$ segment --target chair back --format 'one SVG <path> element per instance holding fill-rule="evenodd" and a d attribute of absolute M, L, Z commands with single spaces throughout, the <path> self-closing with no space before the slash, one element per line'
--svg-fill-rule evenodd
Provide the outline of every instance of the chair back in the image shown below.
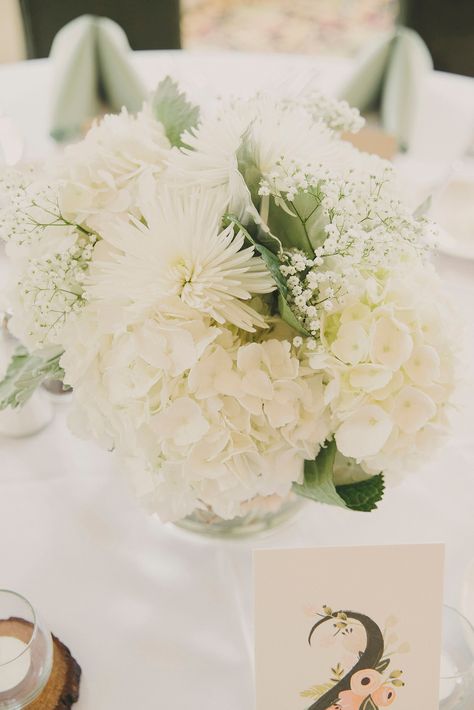
<path fill-rule="evenodd" d="M 126 32 L 131 48 L 135 50 L 164 49 L 179 49 L 181 45 L 180 38 L 180 15 L 179 0 L 20 0 L 28 58 L 41 58 L 49 55 L 52 42 L 57 32 L 69 22 L 79 16 L 87 14 L 108 17 L 118 23 Z"/>
<path fill-rule="evenodd" d="M 426 43 L 433 59 L 435 69 L 474 77 L 474 0 L 400 0 L 399 23 L 417 31 Z"/>

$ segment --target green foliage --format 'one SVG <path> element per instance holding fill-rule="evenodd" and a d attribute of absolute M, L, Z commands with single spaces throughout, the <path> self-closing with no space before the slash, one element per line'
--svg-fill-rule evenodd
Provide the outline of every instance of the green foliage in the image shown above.
<path fill-rule="evenodd" d="M 258 242 L 240 222 L 234 215 L 226 214 L 223 218 L 224 224 L 233 224 L 239 231 L 243 232 L 245 237 L 255 248 L 263 259 L 277 286 L 279 293 L 286 297 L 288 290 L 285 278 L 283 276 L 280 270 L 280 261 L 277 255 L 266 246 Z"/>
<path fill-rule="evenodd" d="M 260 181 L 262 176 L 260 171 L 255 162 L 255 147 L 250 139 L 251 131 L 250 126 L 244 133 L 239 147 L 236 154 L 239 170 L 250 192 L 253 203 L 258 209 L 261 199 L 258 193 Z"/>
<path fill-rule="evenodd" d="M 319 208 L 320 198 L 318 192 L 310 193 L 299 192 L 292 202 L 285 201 L 284 206 L 279 205 L 271 198 L 268 220 L 268 225 L 271 231 L 278 236 L 286 249 L 295 248 L 302 250 L 310 257 L 313 253 L 315 248 L 324 242 L 324 229 L 325 221 Z"/>
<path fill-rule="evenodd" d="M 275 282 L 279 293 L 278 302 L 279 313 L 282 319 L 298 332 L 305 336 L 309 335 L 292 311 L 286 299 L 288 293 L 288 289 L 285 278 L 281 272 L 280 267 L 280 261 L 277 255 L 268 247 L 256 240 L 234 215 L 226 214 L 223 219 L 225 224 L 234 224 L 239 230 L 243 232 L 247 240 L 251 242 L 265 263 Z M 265 237 L 270 245 L 274 247 L 278 240 L 267 233 Z M 272 245 L 270 239 L 274 239 L 274 243 Z"/>
<path fill-rule="evenodd" d="M 367 479 L 354 483 L 338 486 L 337 491 L 340 496 L 345 502 L 348 508 L 358 511 L 369 512 L 377 508 L 377 504 L 383 497 L 385 486 L 383 474 L 378 474 Z"/>
<path fill-rule="evenodd" d="M 180 91 L 177 83 L 168 76 L 160 82 L 152 98 L 152 110 L 154 115 L 164 126 L 166 135 L 173 146 L 180 147 L 183 145 L 181 138 L 184 131 L 193 128 L 198 124 L 199 118 L 199 107 L 192 104 L 188 101 L 185 94 Z"/>
<path fill-rule="evenodd" d="M 382 473 L 362 481 L 336 487 L 334 483 L 333 469 L 337 450 L 335 440 L 328 442 L 326 447 L 322 448 L 314 461 L 305 461 L 304 472 L 304 484 L 293 484 L 294 492 L 304 497 L 323 503 L 347 508 L 356 511 L 363 511 L 368 512 L 376 508 L 376 504 L 382 499 L 384 490 L 384 481 Z"/>
<path fill-rule="evenodd" d="M 371 696 L 368 696 L 363 702 L 361 706 L 360 705 L 360 710 L 379 710 L 379 709 L 374 702 Z"/>
<path fill-rule="evenodd" d="M 310 333 L 303 327 L 301 323 L 298 319 L 294 314 L 285 298 L 280 294 L 278 298 L 278 307 L 281 318 L 287 323 L 294 329 L 302 335 L 306 336 L 310 336 Z"/>
<path fill-rule="evenodd" d="M 24 404 L 45 379 L 51 378 L 56 379 L 62 379 L 64 372 L 58 363 L 63 351 L 58 348 L 52 347 L 37 351 L 30 354 L 24 347 L 19 347 L 14 354 L 3 379 L 0 383 L 0 410 L 10 407 L 15 408 Z"/>
<path fill-rule="evenodd" d="M 323 503 L 342 507 L 346 507 L 345 501 L 338 493 L 334 484 L 333 477 L 333 468 L 336 451 L 336 444 L 334 440 L 328 443 L 326 447 L 322 448 L 314 461 L 305 461 L 304 470 L 304 480 L 303 484 L 293 484 L 293 488 L 294 492 L 301 496 Z"/>

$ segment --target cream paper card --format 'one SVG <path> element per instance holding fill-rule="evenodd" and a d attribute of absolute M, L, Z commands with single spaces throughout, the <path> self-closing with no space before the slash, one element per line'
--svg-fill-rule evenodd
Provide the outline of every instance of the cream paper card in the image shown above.
<path fill-rule="evenodd" d="M 260 550 L 254 552 L 256 655 L 256 710 L 376 710 L 390 706 L 395 710 L 438 710 L 444 549 L 442 545 L 416 545 Z"/>

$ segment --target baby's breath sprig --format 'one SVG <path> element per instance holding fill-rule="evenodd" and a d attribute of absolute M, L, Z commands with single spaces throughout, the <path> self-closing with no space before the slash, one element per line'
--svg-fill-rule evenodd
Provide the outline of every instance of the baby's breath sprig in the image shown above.
<path fill-rule="evenodd" d="M 34 169 L 30 167 L 20 171 L 11 171 L 1 177 L 0 198 L 4 207 L 0 212 L 0 236 L 6 241 L 8 250 L 24 255 L 23 270 L 18 277 L 18 296 L 23 311 L 31 316 L 23 320 L 29 324 L 26 335 L 40 346 L 49 341 L 53 341 L 70 314 L 77 313 L 85 304 L 84 283 L 93 251 L 99 235 L 84 225 L 68 219 L 61 210 L 58 195 L 58 185 L 54 183 L 36 183 Z"/>

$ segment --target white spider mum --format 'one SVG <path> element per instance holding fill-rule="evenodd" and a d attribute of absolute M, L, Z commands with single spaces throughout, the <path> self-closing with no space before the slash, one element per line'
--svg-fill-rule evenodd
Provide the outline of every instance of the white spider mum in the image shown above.
<path fill-rule="evenodd" d="M 210 188 L 222 188 L 226 193 L 228 210 L 241 217 L 249 215 L 259 224 L 261 219 L 253 203 L 249 187 L 256 192 L 260 177 L 273 177 L 281 172 L 281 161 L 286 160 L 306 166 L 333 165 L 340 161 L 341 142 L 335 139 L 334 132 L 321 120 L 317 120 L 305 107 L 291 103 L 282 103 L 271 97 L 259 94 L 247 100 L 234 100 L 223 103 L 216 114 L 206 117 L 196 130 L 183 134 L 185 147 L 171 154 L 169 164 L 170 168 L 169 177 L 182 184 L 193 185 L 204 185 Z"/>
<path fill-rule="evenodd" d="M 169 162 L 169 177 L 171 181 L 176 180 L 178 185 L 205 186 L 212 189 L 217 188 L 225 191 L 228 210 L 241 218 L 248 212 L 255 218 L 258 214 L 253 205 L 250 192 L 239 169 L 237 153 L 249 124 L 250 120 L 246 113 L 233 112 L 223 109 L 216 115 L 208 116 L 197 129 L 185 132 L 182 137 L 185 145 L 181 150 L 172 152 Z"/>
<path fill-rule="evenodd" d="M 254 254 L 254 247 L 244 247 L 244 237 L 242 233 L 235 235 L 232 226 L 222 229 L 221 221 L 224 210 L 224 200 L 221 192 L 196 190 L 185 191 L 163 190 L 142 208 L 145 224 L 133 217 L 97 220 L 97 226 L 102 237 L 94 256 L 86 291 L 89 300 L 101 300 L 107 303 L 112 318 L 114 305 L 119 320 L 125 318 L 131 323 L 153 309 L 163 313 L 176 309 L 180 301 L 188 307 L 209 315 L 220 324 L 229 323 L 248 331 L 254 331 L 256 326 L 266 327 L 264 318 L 247 302 L 256 294 L 268 293 L 274 290 L 275 284 L 262 259 Z"/>

